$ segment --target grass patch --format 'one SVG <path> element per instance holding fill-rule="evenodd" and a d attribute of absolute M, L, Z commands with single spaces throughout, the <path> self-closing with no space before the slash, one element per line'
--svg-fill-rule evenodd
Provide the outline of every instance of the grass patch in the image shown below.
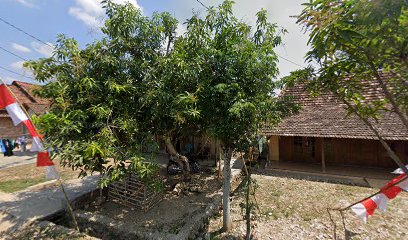
<path fill-rule="evenodd" d="M 40 178 L 20 179 L 16 180 L 12 180 L 0 182 L 0 191 L 6 192 L 7 193 L 11 193 L 22 190 L 28 187 L 41 183 L 46 181 L 45 177 L 40 177 Z"/>
<path fill-rule="evenodd" d="M 53 179 L 46 179 L 44 173 L 41 173 L 42 176 L 38 177 L 23 178 L 11 179 L 13 180 L 0 181 L 0 191 L 2 192 L 11 193 L 23 190 L 27 188 L 35 185 L 41 183 L 52 180 Z M 75 174 L 60 171 L 60 175 L 62 180 L 66 180 L 73 179 L 77 174 L 73 172 Z"/>

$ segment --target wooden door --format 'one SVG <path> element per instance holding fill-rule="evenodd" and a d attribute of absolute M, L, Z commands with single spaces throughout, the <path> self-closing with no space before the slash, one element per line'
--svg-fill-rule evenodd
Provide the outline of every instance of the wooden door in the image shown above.
<path fill-rule="evenodd" d="M 304 144 L 303 145 L 303 149 L 302 158 L 303 158 L 305 162 L 311 163 L 315 163 L 317 162 L 316 151 L 316 138 L 312 137 L 304 137 L 303 140 Z"/>

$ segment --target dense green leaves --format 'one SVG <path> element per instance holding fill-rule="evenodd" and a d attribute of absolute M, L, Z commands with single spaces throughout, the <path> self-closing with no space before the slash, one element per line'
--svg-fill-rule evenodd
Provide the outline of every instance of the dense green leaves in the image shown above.
<path fill-rule="evenodd" d="M 255 28 L 237 19 L 232 12 L 232 1 L 226 1 L 217 8 L 211 7 L 204 19 L 196 15 L 186 21 L 188 32 L 176 41 L 173 58 L 177 64 L 178 72 L 185 74 L 184 78 L 197 79 L 197 83 L 191 83 L 196 88 L 191 90 L 196 96 L 196 105 L 200 112 L 201 124 L 211 136 L 221 140 L 225 146 L 233 147 L 236 142 L 250 134 L 255 134 L 264 122 L 272 109 L 263 108 L 264 104 L 271 101 L 275 87 L 273 79 L 278 75 L 277 58 L 273 48 L 282 43 L 276 25 L 268 22 L 266 16 L 266 10 L 261 10 L 257 15 L 258 19 Z M 279 111 L 274 111 L 274 115 L 278 115 Z"/>
<path fill-rule="evenodd" d="M 276 85 L 273 79 L 278 75 L 277 60 L 274 48 L 281 43 L 280 32 L 276 25 L 268 22 L 265 9 L 256 14 L 258 18 L 255 28 L 239 20 L 232 13 L 232 1 L 226 1 L 217 8 L 211 7 L 204 18 L 194 14 L 186 23 L 188 31 L 181 36 L 176 36 L 177 21 L 169 13 L 155 13 L 150 17 L 145 16 L 130 4 L 117 5 L 109 1 L 103 1 L 108 18 L 102 28 L 103 37 L 81 50 L 76 41 L 63 35 L 59 36 L 55 52 L 51 58 L 32 61 L 26 64 L 32 68 L 40 81 L 50 80 L 38 94 L 52 101 L 51 110 L 37 121 L 49 145 L 58 146 L 61 161 L 66 165 L 83 170 L 82 175 L 92 172 L 103 173 L 102 185 L 122 177 L 126 171 L 136 171 L 143 177 L 154 176 L 155 166 L 145 163 L 147 145 L 152 146 L 153 136 L 162 135 L 168 136 L 195 133 L 205 133 L 222 141 L 224 146 L 232 149 L 237 148 L 239 142 L 255 134 L 268 121 L 275 123 L 285 114 L 290 113 L 290 109 L 274 96 Z"/>
<path fill-rule="evenodd" d="M 28 65 L 35 71 L 37 79 L 41 81 L 52 79 L 42 89 L 39 93 L 43 97 L 51 99 L 52 103 L 50 111 L 37 121 L 41 129 L 45 134 L 47 143 L 60 149 L 60 158 L 63 163 L 75 169 L 82 169 L 82 175 L 94 172 L 100 172 L 110 179 L 114 180 L 121 177 L 129 164 L 132 170 L 140 170 L 146 176 L 153 172 L 142 167 L 143 157 L 142 150 L 146 141 L 154 132 L 149 131 L 150 124 L 144 123 L 145 117 L 144 108 L 142 100 L 151 88 L 157 84 L 157 78 L 151 76 L 152 68 L 156 67 L 164 56 L 164 49 L 174 33 L 177 24 L 176 20 L 166 13 L 156 13 L 150 18 L 143 15 L 140 10 L 134 8 L 131 4 L 119 5 L 106 1 L 105 6 L 108 18 L 102 30 L 104 37 L 91 44 L 87 45 L 85 49 L 80 49 L 76 41 L 63 35 L 59 36 L 54 54 L 51 58 L 29 62 Z"/>

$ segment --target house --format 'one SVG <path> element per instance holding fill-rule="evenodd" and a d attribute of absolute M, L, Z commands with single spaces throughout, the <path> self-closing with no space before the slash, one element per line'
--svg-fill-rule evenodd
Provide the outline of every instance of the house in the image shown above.
<path fill-rule="evenodd" d="M 325 172 L 326 166 L 338 166 L 343 167 L 347 166 L 371 168 L 397 168 L 397 166 L 389 156 L 372 131 L 354 114 L 348 116 L 344 105 L 330 93 L 324 93 L 317 97 L 311 97 L 302 83 L 283 90 L 282 95 L 293 97 L 294 101 L 302 107 L 298 113 L 286 118 L 276 126 L 263 131 L 269 138 L 269 154 L 270 160 L 278 162 L 304 164 L 321 166 L 321 171 Z M 408 161 L 408 131 L 397 116 L 393 113 L 387 113 L 376 124 L 380 133 L 406 165 Z M 382 90 L 369 83 L 370 88 L 366 92 L 365 96 L 367 100 L 378 98 L 382 96 Z"/>
<path fill-rule="evenodd" d="M 49 101 L 35 96 L 33 92 L 36 88 L 41 86 L 33 84 L 17 81 L 13 81 L 8 87 L 11 91 L 20 104 L 25 108 L 29 115 L 37 114 L 36 115 L 44 113 L 49 107 Z M 26 135 L 29 136 L 27 130 L 23 124 L 19 124 L 18 126 L 14 126 L 10 118 L 5 109 L 0 109 L 0 138 L 15 138 L 22 135 Z"/>

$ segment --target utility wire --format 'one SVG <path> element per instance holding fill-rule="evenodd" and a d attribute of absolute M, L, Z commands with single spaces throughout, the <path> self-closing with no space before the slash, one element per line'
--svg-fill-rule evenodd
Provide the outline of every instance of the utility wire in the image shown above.
<path fill-rule="evenodd" d="M 287 61 L 288 62 L 289 62 L 302 68 L 303 68 L 305 67 L 295 62 L 284 57 L 280 55 L 275 52 L 276 55 L 280 58 Z"/>
<path fill-rule="evenodd" d="M 39 42 L 40 42 L 48 46 L 53 48 L 54 46 L 36 37 L 31 34 L 12 24 L 4 19 L 0 17 L 0 21 L 1 21 L 10 26 Z M 302 68 L 305 67 L 295 62 L 276 53 L 277 56 L 282 59 L 286 61 Z M 23 60 L 27 61 L 27 60 L 5 49 L 1 47 L 0 48 L 1 49 Z M 198 3 L 207 9 L 210 9 L 206 5 L 201 2 L 201 0 L 196 0 Z"/>
<path fill-rule="evenodd" d="M 295 65 L 299 67 L 303 68 L 305 67 L 293 61 L 282 56 L 277 53 L 275 53 L 278 57 L 286 61 Z M 209 9 L 209 7 L 208 7 L 201 2 L 201 0 L 196 0 L 197 2 L 207 9 Z"/>
<path fill-rule="evenodd" d="M 53 48 L 54 46 L 44 41 L 43 41 L 40 39 L 18 27 L 14 25 L 6 20 L 0 17 L 0 21 L 1 21 L 15 29 L 36 40 L 37 41 L 42 43 L 48 46 Z"/>
<path fill-rule="evenodd" d="M 0 69 L 2 69 L 6 71 L 20 76 L 34 80 L 37 80 L 33 78 L 32 77 L 28 76 L 25 75 L 9 69 L 2 66 L 0 66 Z"/>
<path fill-rule="evenodd" d="M 54 46 L 53 45 L 48 43 L 29 33 L 11 23 L 1 17 L 0 16 L 0 21 L 19 31 L 37 41 L 41 43 L 50 47 L 54 48 Z M 0 66 L 0 69 L 2 69 L 6 71 L 22 77 L 28 78 L 33 80 L 37 80 L 36 79 L 18 72 L 12 70 L 2 66 Z M 28 60 L 24 58 L 4 48 L 0 46 L 0 49 L 16 57 L 25 61 L 27 61 Z"/>
<path fill-rule="evenodd" d="M 208 7 L 201 2 L 200 0 L 195 0 L 199 3 L 208 10 L 209 10 L 209 7 Z"/>
<path fill-rule="evenodd" d="M 0 49 L 18 58 L 25 61 L 29 61 L 28 60 L 10 51 L 0 46 Z"/>

